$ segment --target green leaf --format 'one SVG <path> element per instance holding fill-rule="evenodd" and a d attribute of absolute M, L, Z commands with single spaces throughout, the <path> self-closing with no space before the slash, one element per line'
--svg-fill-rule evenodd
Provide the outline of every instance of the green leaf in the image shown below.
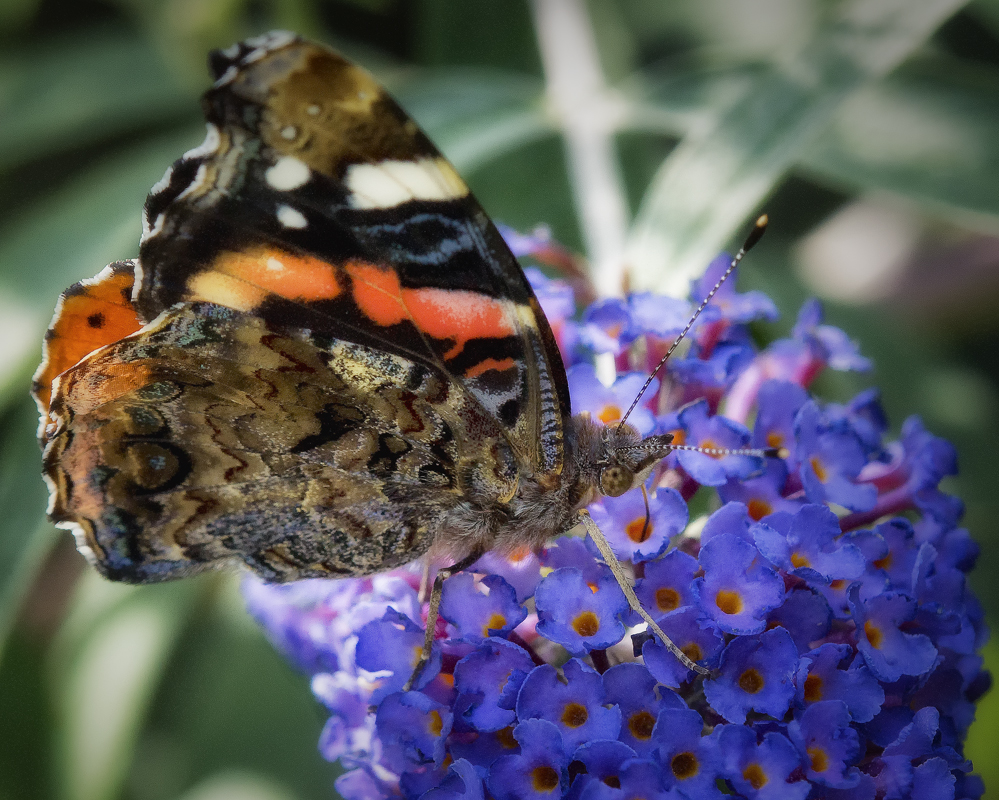
<path fill-rule="evenodd" d="M 803 164 L 823 179 L 861 190 L 885 190 L 897 193 L 970 224 L 996 231 L 999 227 L 999 136 L 999 69 L 959 65 L 942 59 L 923 59 L 907 65 L 887 79 L 857 92 L 840 110 L 833 123 L 804 154 Z"/>
<path fill-rule="evenodd" d="M 50 652 L 55 710 L 58 722 L 55 755 L 59 796 L 64 800 L 108 800 L 117 796 L 126 773 L 145 717 L 172 650 L 211 579 L 193 579 L 154 586 L 136 587 L 110 583 L 89 569 L 80 582 L 72 610 Z"/>
<path fill-rule="evenodd" d="M 316 747 L 329 714 L 311 695 L 308 676 L 296 673 L 265 637 L 247 613 L 239 588 L 239 575 L 219 576 L 210 603 L 204 605 L 182 635 L 148 714 L 127 779 L 127 795 L 134 800 L 172 800 L 194 786 L 230 770 L 267 776 L 305 800 L 330 800 L 332 783 L 343 768 L 324 760 Z"/>
<path fill-rule="evenodd" d="M 43 325 L 48 320 L 60 292 L 73 282 L 93 276 L 112 260 L 136 256 L 141 228 L 142 207 L 149 189 L 163 174 L 166 168 L 187 149 L 198 143 L 202 135 L 192 128 L 147 142 L 89 170 L 43 201 L 32 206 L 0 229 L 0 289 L 40 316 Z"/>
<path fill-rule="evenodd" d="M 470 172 L 522 146 L 536 141 L 550 134 L 554 128 L 543 112 L 542 100 L 544 87 L 540 81 L 523 75 L 498 71 L 464 70 L 460 73 L 434 75 L 400 85 L 395 92 L 400 102 L 461 173 Z"/>
<path fill-rule="evenodd" d="M 8 410 L 0 422 L 0 516 L 3 522 L 0 532 L 0 650 L 19 606 L 38 568 L 55 539 L 55 532 L 45 518 L 46 492 L 41 476 L 40 453 L 35 434 L 38 416 L 33 404 L 25 394 L 17 405 Z"/>
<path fill-rule="evenodd" d="M 286 788 L 268 778 L 243 772 L 225 772 L 207 779 L 182 796 L 179 800 L 295 800 L 295 796 Z"/>
<path fill-rule="evenodd" d="M 750 87 L 705 130 L 689 136 L 669 155 L 654 178 L 634 224 L 627 252 L 633 287 L 679 294 L 685 294 L 691 277 L 698 275 L 798 159 L 809 144 L 829 124 L 843 101 L 859 88 L 890 71 L 920 45 L 944 19 L 963 5 L 963 0 L 869 0 L 850 2 L 839 2 L 792 61 L 773 65 L 751 82 Z"/>
<path fill-rule="evenodd" d="M 169 71 L 148 42 L 136 36 L 96 30 L 89 35 L 77 35 L 7 55 L 0 62 L 0 137 L 0 171 L 57 150 L 74 149 L 182 116 L 195 107 L 194 93 Z"/>

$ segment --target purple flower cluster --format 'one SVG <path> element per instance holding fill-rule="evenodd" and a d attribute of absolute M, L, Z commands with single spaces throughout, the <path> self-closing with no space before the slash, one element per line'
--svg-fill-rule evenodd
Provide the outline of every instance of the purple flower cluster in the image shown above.
<path fill-rule="evenodd" d="M 412 691 L 402 691 L 421 653 L 426 608 L 419 600 L 417 568 L 365 579 L 268 585 L 248 576 L 243 591 L 251 612 L 289 659 L 312 677 L 313 692 L 330 712 L 319 750 L 346 768 L 335 787 L 345 799 L 586 800 L 745 798 L 751 800 L 918 798 L 961 800 L 980 797 L 985 789 L 961 753 L 976 701 L 991 681 L 977 652 L 987 636 L 981 607 L 966 583 L 978 549 L 960 522 L 963 504 L 939 489 L 940 479 L 957 471 L 954 449 L 910 417 L 897 441 L 885 441 L 887 424 L 874 391 L 841 406 L 810 397 L 807 386 L 825 368 L 858 370 L 869 366 L 842 331 L 822 323 L 819 304 L 806 303 L 790 336 L 758 351 L 745 323 L 777 316 L 772 302 L 760 293 L 737 294 L 732 279 L 693 327 L 687 352 L 669 366 L 630 420 L 645 434 L 672 432 L 676 443 L 709 448 L 778 447 L 777 459 L 675 451 L 647 481 L 648 507 L 640 491 L 598 501 L 589 509 L 617 556 L 633 572 L 639 600 L 683 652 L 711 670 L 705 677 L 685 669 L 643 626 L 589 540 L 568 536 L 511 560 L 487 553 L 472 570 L 445 580 L 433 659 Z M 608 423 L 617 421 L 691 312 L 689 303 L 648 294 L 597 302 L 575 319 L 570 290 L 534 271 L 531 280 L 563 347 L 574 407 Z M 612 353 L 620 376 L 610 388 L 598 381 L 590 359 L 597 353 Z M 720 257 L 691 291 L 697 304 L 728 263 Z M 702 491 L 715 511 L 691 521 L 686 503 Z"/>

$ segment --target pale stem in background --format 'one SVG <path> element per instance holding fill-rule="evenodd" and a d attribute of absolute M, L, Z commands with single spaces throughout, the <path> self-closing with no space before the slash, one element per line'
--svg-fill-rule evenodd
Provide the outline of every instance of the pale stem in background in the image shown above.
<path fill-rule="evenodd" d="M 623 293 L 624 255 L 629 216 L 625 192 L 613 138 L 625 114 L 624 106 L 606 86 L 595 38 L 587 8 L 582 0 L 532 0 L 535 27 L 545 72 L 548 100 L 565 140 L 571 180 L 595 289 L 599 296 L 618 296 Z"/>

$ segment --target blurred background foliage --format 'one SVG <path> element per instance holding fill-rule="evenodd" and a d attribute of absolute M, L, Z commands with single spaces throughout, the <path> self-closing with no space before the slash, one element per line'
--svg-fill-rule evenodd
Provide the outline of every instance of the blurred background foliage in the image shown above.
<path fill-rule="evenodd" d="M 911 412 L 958 446 L 962 472 L 948 487 L 967 502 L 967 524 L 984 548 L 974 582 L 994 627 L 999 619 L 999 493 L 996 489 L 999 427 L 999 7 L 997 0 L 590 0 L 172 0 L 0 0 L 0 759 L 0 798 L 72 800 L 277 800 L 331 797 L 335 770 L 315 750 L 324 715 L 303 679 L 288 668 L 245 615 L 234 577 L 216 575 L 165 586 L 133 588 L 104 583 L 83 566 L 68 537 L 48 525 L 27 379 L 39 359 L 41 337 L 60 290 L 117 259 L 136 255 L 143 197 L 169 163 L 204 136 L 197 99 L 207 85 L 206 51 L 278 26 L 332 43 L 380 77 L 455 163 L 492 216 L 522 230 L 546 223 L 559 241 L 597 261 L 626 252 L 635 284 L 675 291 L 761 209 L 770 213 L 771 231 L 742 269 L 741 285 L 769 292 L 784 313 L 783 321 L 756 329 L 762 341 L 786 334 L 802 299 L 813 294 L 826 300 L 829 321 L 846 329 L 877 364 L 874 374 L 823 377 L 818 393 L 838 401 L 869 385 L 879 385 L 895 431 Z M 611 214 L 584 224 L 587 186 L 574 149 L 572 93 L 552 80 L 551 33 L 573 52 L 573 35 L 544 9 L 581 9 L 596 37 L 601 130 L 622 211 L 617 231 Z M 999 699 L 984 699 L 968 748 L 988 787 L 999 785 L 992 737 L 999 734 Z M 985 657 L 999 669 L 999 650 L 990 644 Z"/>

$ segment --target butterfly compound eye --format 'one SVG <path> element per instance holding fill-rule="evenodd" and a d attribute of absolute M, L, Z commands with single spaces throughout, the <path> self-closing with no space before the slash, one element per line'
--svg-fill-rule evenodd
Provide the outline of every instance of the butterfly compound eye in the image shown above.
<path fill-rule="evenodd" d="M 618 465 L 603 468 L 599 474 L 600 490 L 605 496 L 616 497 L 622 495 L 631 488 L 633 482 L 634 476 L 633 472 L 625 467 Z"/>

